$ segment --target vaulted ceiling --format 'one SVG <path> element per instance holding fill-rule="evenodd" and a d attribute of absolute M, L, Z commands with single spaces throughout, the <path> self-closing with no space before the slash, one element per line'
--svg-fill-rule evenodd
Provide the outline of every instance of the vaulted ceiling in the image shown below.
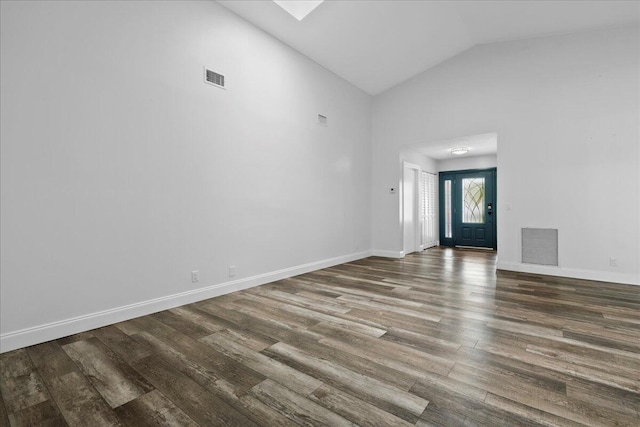
<path fill-rule="evenodd" d="M 371 95 L 376 95 L 476 45 L 488 43 L 639 24 L 640 1 L 524 1 L 442 1 L 326 0 L 300 22 L 272 1 L 218 0 L 219 3 Z"/>

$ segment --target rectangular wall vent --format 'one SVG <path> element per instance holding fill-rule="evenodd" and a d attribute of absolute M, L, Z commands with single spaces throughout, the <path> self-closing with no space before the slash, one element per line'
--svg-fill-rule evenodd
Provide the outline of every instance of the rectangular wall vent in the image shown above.
<path fill-rule="evenodd" d="M 558 229 L 522 228 L 522 262 L 530 264 L 558 266 Z"/>
<path fill-rule="evenodd" d="M 221 88 L 225 88 L 225 76 L 221 74 L 215 72 L 205 67 L 204 70 L 204 76 L 205 82 L 210 84 Z"/>
<path fill-rule="evenodd" d="M 325 126 L 328 126 L 328 120 L 326 116 L 319 114 L 318 115 L 318 124 Z"/>

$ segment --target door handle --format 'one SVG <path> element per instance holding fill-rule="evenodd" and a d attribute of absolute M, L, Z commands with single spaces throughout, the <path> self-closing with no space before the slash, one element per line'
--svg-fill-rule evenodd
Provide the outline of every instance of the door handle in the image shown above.
<path fill-rule="evenodd" d="M 494 204 L 490 203 L 489 203 L 487 207 L 487 213 L 488 215 L 492 215 L 492 210 L 493 206 L 492 205 Z"/>

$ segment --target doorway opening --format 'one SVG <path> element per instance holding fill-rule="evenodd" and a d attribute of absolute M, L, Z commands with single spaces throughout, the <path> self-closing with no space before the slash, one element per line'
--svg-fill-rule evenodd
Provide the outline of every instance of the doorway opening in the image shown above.
<path fill-rule="evenodd" d="M 403 211 L 403 250 L 405 255 L 412 253 L 420 249 L 419 244 L 418 227 L 419 223 L 418 214 L 418 210 L 419 190 L 418 190 L 420 166 L 406 162 L 405 161 L 403 171 L 402 189 Z"/>
<path fill-rule="evenodd" d="M 497 221 L 496 212 L 496 184 L 497 168 L 488 169 L 463 170 L 443 172 L 439 173 L 440 203 L 440 244 L 444 246 L 460 246 L 497 249 L 496 228 Z"/>

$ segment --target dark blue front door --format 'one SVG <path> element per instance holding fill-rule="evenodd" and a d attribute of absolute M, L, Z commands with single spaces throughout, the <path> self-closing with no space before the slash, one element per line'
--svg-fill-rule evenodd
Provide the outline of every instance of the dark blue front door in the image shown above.
<path fill-rule="evenodd" d="M 440 173 L 440 240 L 442 245 L 453 246 L 468 246 L 475 247 L 496 248 L 495 232 L 496 228 L 496 196 L 495 192 L 496 172 L 495 168 L 486 170 L 460 171 Z"/>

